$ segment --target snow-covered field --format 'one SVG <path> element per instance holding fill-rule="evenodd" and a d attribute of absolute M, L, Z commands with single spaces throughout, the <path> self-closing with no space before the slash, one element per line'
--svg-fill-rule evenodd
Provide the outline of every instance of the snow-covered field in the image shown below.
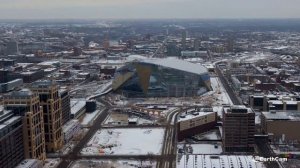
<path fill-rule="evenodd" d="M 88 168 L 95 167 L 104 168 L 138 168 L 136 167 L 143 168 L 155 168 L 156 166 L 156 162 L 152 161 L 144 161 L 126 160 L 87 160 L 78 160 L 80 161 L 76 161 L 71 167 L 72 168 Z"/>
<path fill-rule="evenodd" d="M 158 155 L 162 152 L 161 151 L 163 140 L 165 130 L 162 128 L 132 128 L 126 129 L 121 128 L 117 129 L 102 129 L 97 131 L 96 133 L 88 143 L 85 148 L 82 149 L 81 154 L 84 155 L 145 155 L 149 154 Z"/>

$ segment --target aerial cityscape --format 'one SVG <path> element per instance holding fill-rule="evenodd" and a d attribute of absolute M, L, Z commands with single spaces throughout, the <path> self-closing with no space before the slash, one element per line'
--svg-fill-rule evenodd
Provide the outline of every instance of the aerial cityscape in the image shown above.
<path fill-rule="evenodd" d="M 300 19 L 295 18 L 275 19 L 256 18 L 232 19 L 162 18 L 94 19 L 67 19 L 39 18 L 30 19 L 30 14 L 23 17 L 0 17 L 0 168 L 300 168 Z M 7 10 L 12 7 L 8 5 Z"/>

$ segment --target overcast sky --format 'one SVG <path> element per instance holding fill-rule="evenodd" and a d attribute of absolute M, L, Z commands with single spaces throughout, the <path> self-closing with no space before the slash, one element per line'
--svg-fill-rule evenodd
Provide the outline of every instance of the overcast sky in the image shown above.
<path fill-rule="evenodd" d="M 106 18 L 300 18 L 300 0 L 0 0 L 0 19 L 54 19 L 59 18 L 63 19 Z"/>

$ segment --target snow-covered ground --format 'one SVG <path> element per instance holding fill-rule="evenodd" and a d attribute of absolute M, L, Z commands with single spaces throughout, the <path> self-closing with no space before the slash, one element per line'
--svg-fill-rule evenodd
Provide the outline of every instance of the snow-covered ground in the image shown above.
<path fill-rule="evenodd" d="M 207 141 L 214 140 L 221 140 L 221 137 L 218 129 L 214 130 L 211 130 L 211 131 L 196 135 L 194 137 L 200 140 L 209 140 Z"/>
<path fill-rule="evenodd" d="M 183 151 L 184 151 L 191 154 L 221 154 L 223 152 L 222 149 L 222 145 L 219 141 L 219 143 L 211 144 L 206 143 L 200 144 L 180 144 L 176 147 L 178 147 L 178 149 L 183 149 Z"/>
<path fill-rule="evenodd" d="M 218 113 L 218 117 L 219 116 L 222 118 L 223 113 L 222 115 L 223 107 L 221 106 L 213 106 L 212 109 L 213 107 L 213 111 Z"/>
<path fill-rule="evenodd" d="M 49 158 L 45 160 L 45 164 L 44 164 L 43 168 L 56 168 L 61 161 L 60 159 L 49 159 Z"/>
<path fill-rule="evenodd" d="M 254 156 L 233 155 L 184 155 L 181 157 L 179 157 L 176 168 L 195 168 L 193 167 L 202 168 L 242 168 L 240 167 L 247 168 L 265 168 L 265 167 L 262 162 L 256 162 L 253 157 Z"/>
<path fill-rule="evenodd" d="M 69 142 L 66 144 L 65 143 L 61 150 L 56 153 L 53 154 L 65 155 L 70 153 L 73 149 L 77 143 L 78 142 L 71 141 Z"/>
<path fill-rule="evenodd" d="M 64 144 L 62 148 L 55 153 L 47 153 L 47 155 L 54 157 L 59 157 L 61 155 L 65 155 L 70 153 L 77 144 L 78 144 L 79 140 L 77 137 L 83 137 L 88 132 L 89 128 L 81 128 L 81 129 L 77 135 L 78 136 L 73 137 L 69 142 Z"/>
<path fill-rule="evenodd" d="M 145 161 L 127 160 L 78 160 L 80 161 L 76 161 L 71 167 L 72 168 L 92 168 L 90 167 L 105 168 L 155 168 L 156 166 L 156 162 L 152 161 Z"/>
<path fill-rule="evenodd" d="M 212 77 L 211 80 L 211 85 L 213 89 L 213 90 L 215 93 L 213 94 L 215 98 L 217 98 L 216 102 L 214 103 L 217 105 L 228 104 L 232 105 L 233 104 L 229 96 L 223 86 L 218 77 Z"/>
<path fill-rule="evenodd" d="M 102 129 L 97 131 L 96 133 L 88 143 L 85 148 L 82 149 L 81 154 L 84 155 L 145 155 L 149 154 L 160 155 L 161 151 L 163 140 L 165 130 L 162 128 L 130 128 L 128 129 L 121 128 L 117 129 Z"/>

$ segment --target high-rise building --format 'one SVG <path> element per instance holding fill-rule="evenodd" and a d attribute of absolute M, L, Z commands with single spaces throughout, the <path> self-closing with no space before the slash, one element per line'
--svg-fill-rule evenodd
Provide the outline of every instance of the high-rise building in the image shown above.
<path fill-rule="evenodd" d="M 43 109 L 44 126 L 45 132 L 45 137 L 46 151 L 49 152 L 55 152 L 60 149 L 63 145 L 62 128 L 62 117 L 61 102 L 58 91 L 59 90 L 58 85 L 56 85 L 53 81 L 47 80 L 42 80 L 33 83 L 31 88 L 33 92 L 39 95 L 39 97 L 40 103 Z"/>
<path fill-rule="evenodd" d="M 5 83 L 9 81 L 9 75 L 10 71 L 8 70 L 1 69 L 0 72 L 0 83 Z"/>
<path fill-rule="evenodd" d="M 23 132 L 23 141 L 25 154 L 25 158 L 30 158 L 42 160 L 45 160 L 46 156 L 45 143 L 44 127 L 43 116 L 43 112 L 40 106 L 39 96 L 28 89 L 23 89 L 19 91 L 14 91 L 9 94 L 3 96 L 3 104 L 7 110 L 12 110 L 15 116 L 22 116 Z"/>
<path fill-rule="evenodd" d="M 71 111 L 70 102 L 70 98 L 69 91 L 66 89 L 60 89 L 59 92 L 59 94 L 61 102 L 62 119 L 62 125 L 63 125 L 69 121 L 71 117 Z"/>
<path fill-rule="evenodd" d="M 228 52 L 233 52 L 234 50 L 234 40 L 231 38 L 229 38 L 226 42 L 226 47 Z"/>
<path fill-rule="evenodd" d="M 186 30 L 182 30 L 182 38 L 181 36 L 182 39 L 181 40 L 182 50 L 185 50 L 186 49 L 186 45 L 187 31 Z"/>
<path fill-rule="evenodd" d="M 106 50 L 108 50 L 110 46 L 109 35 L 107 34 L 106 33 L 105 38 L 103 42 L 103 48 Z"/>
<path fill-rule="evenodd" d="M 223 112 L 223 129 L 222 138 L 224 150 L 226 152 L 253 152 L 254 148 L 254 144 L 255 124 L 255 113 L 249 108 L 244 107 L 246 106 L 232 106 L 230 107 L 224 107 Z"/>
<path fill-rule="evenodd" d="M 195 39 L 194 42 L 194 51 L 199 51 L 200 49 L 200 45 L 201 41 L 199 39 Z"/>
<path fill-rule="evenodd" d="M 6 54 L 9 55 L 14 55 L 19 53 L 18 42 L 13 40 L 11 41 L 9 41 L 6 45 Z"/>
<path fill-rule="evenodd" d="M 23 125 L 21 116 L 14 116 L 13 112 L 10 110 L 4 110 L 3 107 L 0 107 L 0 162 L 1 168 L 9 168 L 14 167 L 24 159 L 24 150 L 22 128 Z"/>
<path fill-rule="evenodd" d="M 78 56 L 82 55 L 82 49 L 79 47 L 74 47 L 73 50 L 73 54 L 74 56 Z"/>

